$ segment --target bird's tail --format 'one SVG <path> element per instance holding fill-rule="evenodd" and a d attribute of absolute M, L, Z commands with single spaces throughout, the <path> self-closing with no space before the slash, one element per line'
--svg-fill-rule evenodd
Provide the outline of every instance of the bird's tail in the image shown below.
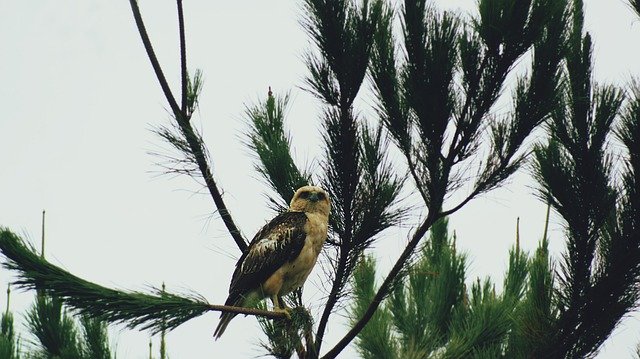
<path fill-rule="evenodd" d="M 220 338 L 225 331 L 229 323 L 237 314 L 237 313 L 222 312 L 220 317 L 220 321 L 214 332 L 214 337 L 216 340 Z M 243 306 L 244 300 L 242 296 L 233 297 L 230 295 L 228 299 L 225 301 L 225 305 L 230 306 Z"/>
<path fill-rule="evenodd" d="M 226 329 L 229 323 L 237 314 L 235 313 L 228 313 L 224 312 L 226 313 L 221 314 L 221 319 L 214 333 L 214 337 L 216 340 L 220 338 Z"/>

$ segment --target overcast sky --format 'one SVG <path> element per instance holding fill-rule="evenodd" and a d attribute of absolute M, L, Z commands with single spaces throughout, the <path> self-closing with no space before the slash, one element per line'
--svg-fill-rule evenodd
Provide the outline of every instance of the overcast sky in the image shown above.
<path fill-rule="evenodd" d="M 196 290 L 213 303 L 223 303 L 238 250 L 215 214 L 212 202 L 190 178 L 158 177 L 157 159 L 147 153 L 164 147 L 149 129 L 168 123 L 167 106 L 135 28 L 128 1 L 74 1 L 70 0 L 0 1 L 0 44 L 2 53 L 0 71 L 0 223 L 39 244 L 41 211 L 47 209 L 47 258 L 83 278 L 119 288 L 144 290 L 147 285 L 160 286 L 164 280 L 171 291 Z M 203 69 L 205 84 L 196 120 L 211 153 L 213 168 L 231 212 L 245 235 L 249 237 L 274 214 L 265 207 L 265 185 L 254 175 L 252 157 L 242 143 L 242 133 L 247 127 L 243 115 L 244 106 L 264 97 L 269 85 L 279 94 L 291 91 L 292 101 L 288 117 L 298 163 L 313 163 L 319 157 L 319 103 L 299 89 L 307 72 L 301 59 L 310 42 L 298 22 L 301 18 L 300 1 L 193 1 L 185 1 L 189 67 Z M 521 217 L 521 246 L 530 251 L 541 237 L 545 207 L 532 196 L 532 182 L 525 172 L 516 175 L 509 185 L 471 203 L 451 218 L 451 228 L 457 231 L 459 248 L 470 254 L 469 279 L 490 275 L 500 283 L 507 261 L 507 250 L 513 242 L 516 217 Z M 594 36 L 597 80 L 624 84 L 632 74 L 640 75 L 640 22 L 622 0 L 587 0 L 586 5 L 586 27 Z M 186 323 L 168 335 L 168 348 L 171 358 L 247 358 L 263 354 L 257 344 L 261 334 L 254 318 L 237 317 L 219 342 L 211 340 L 218 316 L 213 312 Z M 143 0 L 139 3 L 157 54 L 172 85 L 178 89 L 178 59 L 175 2 Z M 629 358 L 640 337 L 640 324 L 636 315 L 625 319 L 598 358 Z M 117 326 L 112 328 L 119 358 L 147 358 L 148 333 L 127 330 Z M 406 235 L 391 233 L 376 245 L 383 267 L 387 269 L 404 246 Z M 23 313 L 32 303 L 33 293 L 13 294 L 12 305 L 19 331 L 24 331 Z M 322 305 L 317 276 L 312 275 L 304 290 L 314 311 Z M 334 315 L 324 348 L 329 349 L 345 331 L 344 319 Z M 551 247 L 556 255 L 564 245 L 558 219 L 552 219 Z M 438 5 L 472 11 L 476 0 L 438 0 Z M 363 91 L 358 110 L 370 112 L 371 96 Z M 0 269 L 0 285 L 11 280 L 9 272 Z M 0 306 L 5 307 L 6 293 L 0 290 Z M 344 357 L 354 357 L 351 348 Z"/>

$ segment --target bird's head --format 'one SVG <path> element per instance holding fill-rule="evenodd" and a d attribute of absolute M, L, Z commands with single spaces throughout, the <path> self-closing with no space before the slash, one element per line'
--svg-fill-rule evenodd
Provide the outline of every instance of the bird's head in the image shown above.
<path fill-rule="evenodd" d="M 315 186 L 303 186 L 297 190 L 292 199 L 290 205 L 290 211 L 298 211 L 310 213 L 319 213 L 328 216 L 330 211 L 330 201 L 327 193 L 322 188 Z"/>

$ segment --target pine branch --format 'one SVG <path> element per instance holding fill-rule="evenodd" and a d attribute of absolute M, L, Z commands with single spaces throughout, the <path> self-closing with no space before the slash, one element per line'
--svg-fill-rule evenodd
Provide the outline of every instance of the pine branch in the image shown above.
<path fill-rule="evenodd" d="M 613 123 L 621 112 L 624 94 L 613 86 L 602 86 L 592 82 L 592 45 L 590 35 L 583 32 L 584 15 L 581 1 L 575 0 L 573 11 L 573 25 L 567 56 L 568 87 L 563 95 L 567 105 L 554 111 L 549 129 L 551 136 L 550 143 L 536 147 L 535 175 L 541 187 L 540 196 L 550 198 L 551 205 L 565 222 L 567 245 L 560 271 L 557 309 L 559 313 L 555 324 L 555 335 L 548 339 L 545 350 L 555 357 L 586 357 L 594 355 L 624 315 L 635 307 L 639 294 L 637 285 L 640 278 L 640 253 L 637 228 L 638 207 L 636 173 L 631 164 L 638 155 L 640 147 L 634 145 L 638 136 L 634 128 L 635 110 L 622 112 L 623 122 L 616 132 L 627 149 L 626 168 L 623 172 L 621 185 L 617 185 L 612 169 L 613 163 L 607 147 L 607 141 L 614 132 Z M 628 108 L 638 106 L 633 97 Z M 631 90 L 632 96 L 638 92 Z"/>
<path fill-rule="evenodd" d="M 83 349 L 85 357 L 95 359 L 112 359 L 111 350 L 109 346 L 109 338 L 107 332 L 107 327 L 106 323 L 96 319 L 85 316 L 81 316 L 80 320 L 83 337 Z"/>
<path fill-rule="evenodd" d="M 55 357 L 75 359 L 83 359 L 83 354 L 81 346 L 78 340 L 78 331 L 74 320 L 63 310 L 62 301 L 55 297 L 48 296 L 41 292 L 36 295 L 36 301 L 31 309 L 27 312 L 27 324 L 30 330 L 38 340 L 39 352 L 45 357 Z"/>
<path fill-rule="evenodd" d="M 583 326 L 586 330 L 579 343 L 579 354 L 588 353 L 595 353 L 626 314 L 635 309 L 640 298 L 640 236 L 640 182 L 638 175 L 640 168 L 640 86 L 637 81 L 633 81 L 628 92 L 631 98 L 622 112 L 620 122 L 615 131 L 615 135 L 626 148 L 627 153 L 624 159 L 620 195 L 616 210 L 603 226 L 604 230 L 600 239 L 598 263 L 592 281 L 592 288 L 587 299 L 585 313 L 599 312 L 598 316 L 585 315 Z"/>
<path fill-rule="evenodd" d="M 130 4 L 135 21 L 146 52 L 152 65 L 154 71 L 166 98 L 173 113 L 177 114 L 181 113 L 181 109 L 177 103 L 170 88 L 153 48 L 141 15 L 137 0 L 130 0 Z"/>
<path fill-rule="evenodd" d="M 470 194 L 458 204 L 443 212 L 446 216 L 452 214 L 478 195 L 496 188 L 520 167 L 526 155 L 517 155 L 524 141 L 532 131 L 547 119 L 552 109 L 557 107 L 560 99 L 559 94 L 561 89 L 560 64 L 566 48 L 568 15 L 566 8 L 553 8 L 563 4 L 559 2 L 547 10 L 549 19 L 541 25 L 544 30 L 539 38 L 533 40 L 532 74 L 527 78 L 520 78 L 517 82 L 513 97 L 514 108 L 511 114 L 505 119 L 496 121 L 490 124 L 491 133 L 491 147 L 483 168 Z M 452 146 L 449 157 L 453 155 L 459 156 L 460 147 Z M 473 81 L 478 81 L 478 75 L 466 75 Z M 473 85 L 474 93 L 477 85 Z M 464 52 L 471 52 L 468 48 Z M 463 145 L 466 140 L 461 140 Z M 531 17 L 537 16 L 532 13 Z"/>
<path fill-rule="evenodd" d="M 14 320 L 13 315 L 9 309 L 10 287 L 7 287 L 7 308 L 2 312 L 0 320 L 0 357 L 10 359 L 19 359 L 19 342 L 16 338 L 14 327 Z"/>
<path fill-rule="evenodd" d="M 435 223 L 430 230 L 430 237 L 421 250 L 418 259 L 409 265 L 403 281 L 398 280 L 398 284 L 389 299 L 389 307 L 393 316 L 394 327 L 399 335 L 401 354 L 397 357 L 424 357 L 443 347 L 449 339 L 451 334 L 451 323 L 455 318 L 455 314 L 463 308 L 464 304 L 465 288 L 464 284 L 466 268 L 466 256 L 457 253 L 454 246 L 453 240 L 449 237 L 446 218 Z"/>
<path fill-rule="evenodd" d="M 478 279 L 472 286 L 469 306 L 462 317 L 452 321 L 453 327 L 451 337 L 441 357 L 447 359 L 472 357 L 489 358 L 500 357 L 512 323 L 511 318 L 514 306 L 513 302 L 496 296 L 495 289 L 488 279 L 482 282 Z M 489 352 L 493 356 L 488 356 Z"/>
<path fill-rule="evenodd" d="M 396 13 L 389 6 L 383 9 L 379 25 L 375 34 L 370 73 L 378 103 L 376 110 L 381 122 L 390 133 L 391 137 L 406 159 L 408 167 L 418 190 L 426 204 L 428 197 L 422 180 L 418 173 L 417 165 L 414 158 L 413 139 L 412 140 L 413 125 L 410 116 L 407 101 L 400 89 L 400 82 L 401 76 L 397 69 L 395 42 L 393 34 L 393 21 Z"/>
<path fill-rule="evenodd" d="M 181 136 L 188 146 L 188 151 L 192 157 L 202 177 L 224 223 L 239 249 L 244 252 L 248 244 L 235 224 L 212 174 L 204 144 L 199 135 L 191 125 L 190 120 L 193 108 L 189 109 L 189 105 L 196 102 L 188 100 L 193 96 L 188 93 L 188 80 L 186 71 L 186 48 L 184 36 L 184 23 L 181 0 L 178 1 L 181 59 L 182 89 L 182 108 L 178 105 L 165 77 L 159 62 L 156 56 L 147 32 L 136 0 L 130 0 L 131 9 L 142 41 L 147 54 L 166 98 L 181 132 Z"/>
<path fill-rule="evenodd" d="M 291 156 L 291 139 L 284 126 L 285 122 L 285 113 L 289 99 L 288 95 L 277 99 L 272 93 L 270 88 L 266 101 L 247 108 L 245 112 L 250 122 L 251 127 L 248 136 L 247 146 L 257 155 L 259 161 L 255 166 L 256 170 L 279 196 L 278 198 L 269 197 L 275 211 L 281 212 L 287 209 L 295 191 L 299 188 L 311 182 L 310 174 L 306 171 L 301 172 Z"/>
<path fill-rule="evenodd" d="M 356 342 L 357 348 L 361 358 L 367 359 L 382 358 L 386 358 L 390 359 L 398 357 L 398 349 L 395 341 L 392 335 L 392 327 L 391 314 L 387 308 L 380 308 L 375 314 L 371 321 L 367 325 L 358 335 Z M 370 256 L 362 256 L 352 276 L 354 299 L 350 308 L 351 313 L 350 318 L 358 318 L 363 314 L 375 293 L 375 269 L 376 263 L 374 258 Z"/>
<path fill-rule="evenodd" d="M 163 329 L 171 330 L 191 319 L 210 311 L 220 311 L 278 319 L 287 317 L 284 313 L 245 308 L 209 304 L 203 297 L 195 293 L 186 296 L 169 293 L 163 293 L 161 289 L 151 287 L 151 293 L 116 290 L 104 287 L 82 279 L 48 262 L 42 258 L 19 237 L 6 229 L 0 229 L 0 250 L 7 259 L 3 264 L 5 268 L 16 271 L 18 276 L 15 285 L 23 289 L 40 290 L 59 299 L 66 305 L 80 314 L 112 323 L 123 323 L 132 328 L 148 329 L 157 334 Z"/>
<path fill-rule="evenodd" d="M 458 55 L 457 43 L 460 33 L 461 20 L 451 13 L 438 11 L 423 1 L 407 1 L 403 10 L 404 30 L 404 42 L 406 53 L 406 58 L 401 71 L 403 97 L 405 98 L 417 131 L 415 135 L 419 140 L 413 152 L 417 169 L 413 171 L 420 177 L 414 181 L 422 185 L 426 197 L 425 204 L 431 210 L 435 211 L 441 208 L 445 192 L 448 186 L 451 167 L 443 163 L 442 147 L 444 142 L 446 128 L 456 109 L 456 96 L 454 90 L 454 79 Z M 408 158 L 408 164 L 413 161 Z"/>
<path fill-rule="evenodd" d="M 509 336 L 508 345 L 505 352 L 507 357 L 546 357 L 545 346 L 552 338 L 554 331 L 553 326 L 558 313 L 554 310 L 554 269 L 549 258 L 547 233 L 549 220 L 550 206 L 548 206 L 543 234 L 542 238 L 534 254 L 527 263 L 528 281 L 524 297 L 515 309 L 513 317 L 513 329 Z"/>
<path fill-rule="evenodd" d="M 361 172 L 351 210 L 349 221 L 345 220 L 344 224 L 352 223 L 352 229 L 339 237 L 341 241 L 335 279 L 320 323 L 327 323 L 328 317 L 337 300 L 347 284 L 348 280 L 355 269 L 362 253 L 377 239 L 379 234 L 386 229 L 398 224 L 407 214 L 406 208 L 400 207 L 397 203 L 404 181 L 395 176 L 391 166 L 386 158 L 387 144 L 382 135 L 382 128 L 373 129 L 363 124 L 360 131 L 358 155 Z"/>
<path fill-rule="evenodd" d="M 412 254 L 421 239 L 426 233 L 428 229 L 435 221 L 435 214 L 430 214 L 416 230 L 410 241 L 380 286 L 367 309 L 358 320 L 354 323 L 352 327 L 338 343 L 322 357 L 324 359 L 335 358 L 357 335 L 366 325 L 375 313 L 382 301 L 391 291 L 398 276 L 404 268 L 405 264 Z"/>
<path fill-rule="evenodd" d="M 289 359 L 295 351 L 299 359 L 305 359 L 307 356 L 307 350 L 302 342 L 302 338 L 305 338 L 306 333 L 311 333 L 313 325 L 313 321 L 311 316 L 307 309 L 301 306 L 297 306 L 292 309 L 291 320 L 268 320 L 265 318 L 257 318 L 260 325 L 267 336 L 267 341 L 259 343 L 268 353 L 276 358 Z M 267 305 L 263 302 L 259 304 L 259 308 L 266 310 Z"/>

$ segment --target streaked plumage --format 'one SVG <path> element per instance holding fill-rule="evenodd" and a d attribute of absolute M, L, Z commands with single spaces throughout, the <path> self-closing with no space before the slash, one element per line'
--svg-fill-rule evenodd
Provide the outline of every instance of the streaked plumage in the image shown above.
<path fill-rule="evenodd" d="M 304 186 L 297 190 L 291 202 L 289 210 L 276 216 L 255 235 L 247 249 L 238 261 L 231 282 L 228 297 L 224 305 L 241 306 L 250 305 L 267 297 L 271 297 L 276 310 L 281 309 L 278 297 L 285 295 L 302 286 L 312 269 L 327 237 L 328 219 L 330 204 L 326 192 L 317 186 Z M 217 339 L 223 334 L 229 322 L 236 315 L 231 313 L 221 313 L 221 320 L 214 335 Z"/>

